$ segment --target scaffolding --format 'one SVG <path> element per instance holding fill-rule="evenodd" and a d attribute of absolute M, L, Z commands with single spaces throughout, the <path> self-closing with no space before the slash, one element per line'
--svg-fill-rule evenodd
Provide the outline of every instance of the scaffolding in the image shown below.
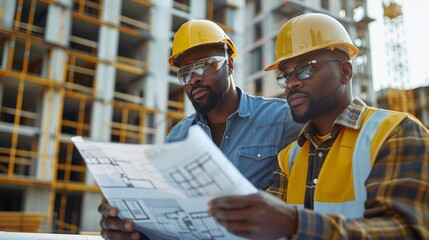
<path fill-rule="evenodd" d="M 389 82 L 389 88 L 387 92 L 387 108 L 396 111 L 408 112 L 414 114 L 413 90 L 405 90 L 406 86 L 405 85 L 409 80 L 408 66 L 406 46 L 404 24 L 402 5 L 399 1 L 386 1 L 383 3 L 384 9 L 384 21 L 386 41 L 386 47 L 388 62 L 387 66 L 388 66 L 389 79 L 392 79 Z"/>
<path fill-rule="evenodd" d="M 173 83 L 167 100 L 169 109 L 159 111 L 154 103 L 146 104 L 148 75 L 149 49 L 152 36 L 152 9 L 154 4 L 150 1 L 108 1 L 88 0 L 60 1 L 38 0 L 1 1 L 0 54 L 2 58 L 0 73 L 0 190 L 13 192 L 12 197 L 0 196 L 0 218 L 8 216 L 9 224 L 1 223 L 0 230 L 35 231 L 77 233 L 91 221 L 98 225 L 98 216 L 91 216 L 101 198 L 98 188 L 89 176 L 83 161 L 70 141 L 70 137 L 78 135 L 95 140 L 128 143 L 151 143 L 164 138 L 166 132 L 185 115 L 183 91 Z M 97 230 L 93 223 L 87 230 Z M 159 131 L 159 124 L 165 128 Z M 166 121 L 162 125 L 156 121 Z"/>

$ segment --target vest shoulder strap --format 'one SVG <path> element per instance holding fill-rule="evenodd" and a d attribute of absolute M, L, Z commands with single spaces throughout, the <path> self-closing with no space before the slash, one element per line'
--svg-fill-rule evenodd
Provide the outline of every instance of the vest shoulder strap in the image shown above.
<path fill-rule="evenodd" d="M 371 160 L 371 165 L 373 165 L 379 151 L 382 145 L 386 140 L 390 134 L 409 114 L 401 112 L 392 111 L 383 109 L 378 109 L 371 107 L 367 107 L 369 108 L 365 111 L 373 113 L 371 117 L 365 121 L 364 126 L 363 126 L 357 143 L 365 144 L 365 139 L 370 140 L 369 146 L 371 146 L 369 155 Z M 364 145 L 368 146 L 368 142 Z"/>

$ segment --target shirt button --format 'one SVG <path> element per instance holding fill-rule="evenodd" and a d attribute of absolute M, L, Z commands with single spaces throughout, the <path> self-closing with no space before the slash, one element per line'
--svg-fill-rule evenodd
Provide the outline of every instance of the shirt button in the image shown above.
<path fill-rule="evenodd" d="M 226 134 L 225 139 L 228 139 L 230 137 L 227 135 Z"/>
<path fill-rule="evenodd" d="M 317 178 L 313 180 L 313 183 L 316 184 L 317 182 Z"/>
<path fill-rule="evenodd" d="M 260 152 L 258 155 L 257 153 L 257 157 L 260 158 L 261 156 Z"/>
<path fill-rule="evenodd" d="M 320 153 L 319 151 L 318 156 L 320 159 L 323 155 L 323 153 L 321 152 Z"/>

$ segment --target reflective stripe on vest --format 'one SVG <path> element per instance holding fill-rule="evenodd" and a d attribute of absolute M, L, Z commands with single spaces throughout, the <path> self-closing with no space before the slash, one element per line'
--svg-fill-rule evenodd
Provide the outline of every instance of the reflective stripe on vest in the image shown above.
<path fill-rule="evenodd" d="M 370 173 L 377 154 L 381 146 L 396 126 L 398 126 L 407 115 L 404 113 L 392 112 L 380 109 L 368 108 L 365 112 L 362 122 L 363 125 L 359 132 L 349 128 L 343 128 L 337 138 L 346 143 L 334 142 L 326 158 L 318 179 L 315 191 L 314 200 L 314 210 L 325 213 L 336 214 L 340 214 L 350 219 L 363 217 L 364 209 L 364 203 L 367 197 L 366 194 L 365 182 Z M 279 153 L 279 162 L 280 166 L 290 179 L 287 194 L 288 203 L 302 208 L 305 192 L 305 182 L 308 169 L 296 169 L 291 175 L 293 165 L 298 164 L 296 161 L 308 161 L 309 140 L 301 148 L 296 141 L 288 147 L 284 153 Z M 350 165 L 350 171 L 342 174 L 341 173 L 329 172 L 329 168 L 333 167 L 336 161 L 349 161 L 340 163 L 345 170 Z M 341 150 L 341 147 L 348 148 L 348 144 L 351 146 L 353 151 Z M 300 166 L 307 165 L 306 163 L 299 162 Z M 350 181 L 346 178 L 344 179 L 345 174 L 350 177 Z M 285 165 L 284 158 L 288 159 Z M 291 183 L 296 185 L 291 186 Z M 332 186 L 328 184 L 337 185 Z"/>

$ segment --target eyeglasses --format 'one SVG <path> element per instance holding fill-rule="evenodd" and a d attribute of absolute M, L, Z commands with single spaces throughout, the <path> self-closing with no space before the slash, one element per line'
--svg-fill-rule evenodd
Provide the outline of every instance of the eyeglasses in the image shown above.
<path fill-rule="evenodd" d="M 301 80 L 305 80 L 311 77 L 313 73 L 313 69 L 312 65 L 319 63 L 328 62 L 342 62 L 345 60 L 335 59 L 321 59 L 319 60 L 311 60 L 311 61 L 299 64 L 291 69 L 286 71 L 283 71 L 279 74 L 278 75 L 276 79 L 280 87 L 284 89 L 292 76 L 293 73 L 295 73 L 298 79 Z"/>
<path fill-rule="evenodd" d="M 207 76 L 212 74 L 220 69 L 220 68 L 227 59 L 226 57 L 222 56 L 212 56 L 214 57 L 209 57 L 201 59 L 194 63 L 183 67 L 178 70 L 177 75 L 182 85 L 186 85 L 189 84 L 190 80 L 191 80 L 192 74 L 196 74 L 200 76 Z"/>

